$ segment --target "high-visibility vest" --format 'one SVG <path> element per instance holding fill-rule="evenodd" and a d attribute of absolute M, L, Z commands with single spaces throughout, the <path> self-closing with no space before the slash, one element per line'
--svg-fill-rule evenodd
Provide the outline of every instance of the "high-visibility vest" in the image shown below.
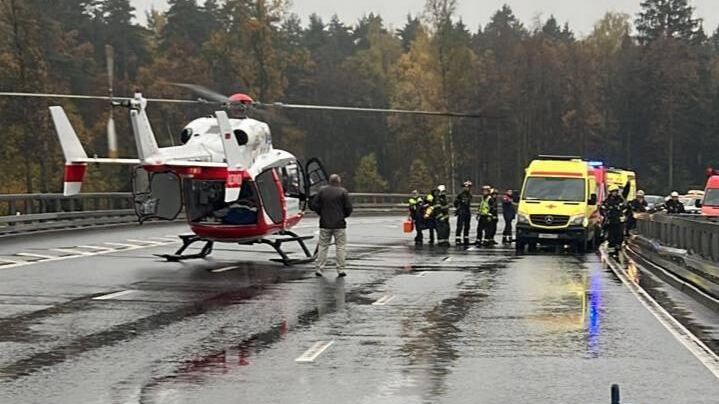
<path fill-rule="evenodd" d="M 490 198 L 489 197 L 485 198 L 486 197 L 482 197 L 480 203 L 479 210 L 479 214 L 482 216 L 489 216 L 490 214 L 490 206 L 489 202 Z"/>

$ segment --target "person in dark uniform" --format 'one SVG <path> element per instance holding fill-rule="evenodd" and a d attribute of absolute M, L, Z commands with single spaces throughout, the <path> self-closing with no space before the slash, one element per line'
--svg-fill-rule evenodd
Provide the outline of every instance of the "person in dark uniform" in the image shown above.
<path fill-rule="evenodd" d="M 438 193 L 437 197 L 436 212 L 436 219 L 438 243 L 439 246 L 449 246 L 450 228 L 450 204 L 446 192 L 446 187 L 443 185 L 439 185 L 437 189 Z"/>
<path fill-rule="evenodd" d="M 606 221 L 606 229 L 608 236 L 608 242 L 611 253 L 617 255 L 624 239 L 624 223 L 627 208 L 621 195 L 619 195 L 619 187 L 615 185 L 609 186 L 609 194 L 601 206 L 602 213 Z"/>
<path fill-rule="evenodd" d="M 457 216 L 456 235 L 455 241 L 456 245 L 464 244 L 465 246 L 469 245 L 469 237 L 471 218 L 471 210 L 472 196 L 471 192 L 472 182 L 468 180 L 464 182 L 463 189 L 454 200 L 455 214 Z"/>
<path fill-rule="evenodd" d="M 681 214 L 686 213 L 683 203 L 679 200 L 679 196 L 678 192 L 674 191 L 670 194 L 670 199 L 663 204 L 663 209 L 665 209 L 668 214 Z"/>
<path fill-rule="evenodd" d="M 628 236 L 630 231 L 636 227 L 636 221 L 635 214 L 647 212 L 648 203 L 644 198 L 645 192 L 639 189 L 636 194 L 636 198 L 629 202 L 626 225 L 625 236 Z"/>
<path fill-rule="evenodd" d="M 410 217 L 414 223 L 414 226 L 416 234 L 414 241 L 415 241 L 415 245 L 423 245 L 424 215 L 424 199 L 422 198 L 417 190 L 414 190 L 408 202 L 409 212 Z"/>
<path fill-rule="evenodd" d="M 512 223 L 516 216 L 516 211 L 514 206 L 513 195 L 513 191 L 509 189 L 502 198 L 502 208 L 503 216 L 505 223 L 503 234 L 502 243 L 504 244 L 508 244 L 512 242 Z"/>

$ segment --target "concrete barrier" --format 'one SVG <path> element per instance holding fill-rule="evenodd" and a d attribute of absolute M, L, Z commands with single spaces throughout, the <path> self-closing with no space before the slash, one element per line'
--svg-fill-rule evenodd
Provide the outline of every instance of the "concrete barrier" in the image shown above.
<path fill-rule="evenodd" d="M 671 215 L 659 213 L 640 218 L 637 222 L 637 232 L 646 238 L 655 240 L 665 246 L 685 250 L 690 254 L 712 262 L 719 265 L 719 221 L 693 215 Z"/>

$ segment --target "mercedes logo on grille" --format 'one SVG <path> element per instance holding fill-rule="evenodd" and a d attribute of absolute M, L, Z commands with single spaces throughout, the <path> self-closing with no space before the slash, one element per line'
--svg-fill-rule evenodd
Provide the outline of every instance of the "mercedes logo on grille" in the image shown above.
<path fill-rule="evenodd" d="M 548 224 L 548 225 L 553 223 L 554 221 L 554 217 L 550 215 L 546 215 L 548 216 L 545 216 L 545 223 Z"/>

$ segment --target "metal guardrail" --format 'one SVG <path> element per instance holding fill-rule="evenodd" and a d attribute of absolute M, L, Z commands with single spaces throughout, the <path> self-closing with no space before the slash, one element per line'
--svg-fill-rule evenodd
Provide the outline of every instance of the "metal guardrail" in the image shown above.
<path fill-rule="evenodd" d="M 665 246 L 685 250 L 689 253 L 719 265 L 719 222 L 691 215 L 680 215 L 654 214 L 644 218 L 640 218 L 637 222 L 637 230 L 639 234 L 647 238 L 655 240 Z"/>
<path fill-rule="evenodd" d="M 88 193 L 67 197 L 61 194 L 0 194 L 0 235 L 4 235 L 48 230 L 98 225 L 129 224 L 137 221 L 132 194 L 123 192 L 114 193 Z M 401 213 L 407 210 L 408 194 L 387 194 L 353 193 L 351 196 L 357 210 L 361 212 L 390 213 Z"/>
<path fill-rule="evenodd" d="M 132 209 L 133 205 L 132 194 L 124 192 L 116 192 L 112 193 L 87 193 L 68 197 L 61 194 L 0 194 L 0 217 L 5 216 L 14 216 L 20 214 L 24 215 L 46 213 L 127 209 Z"/>
<path fill-rule="evenodd" d="M 34 231 L 98 225 L 133 223 L 136 219 L 132 194 L 128 192 L 115 192 L 113 193 L 86 193 L 67 197 L 61 194 L 0 194 L 0 235 L 30 232 Z M 407 204 L 410 194 L 387 193 L 382 194 L 372 193 L 352 193 L 351 197 L 356 211 L 368 213 L 405 213 L 409 210 Z"/>

